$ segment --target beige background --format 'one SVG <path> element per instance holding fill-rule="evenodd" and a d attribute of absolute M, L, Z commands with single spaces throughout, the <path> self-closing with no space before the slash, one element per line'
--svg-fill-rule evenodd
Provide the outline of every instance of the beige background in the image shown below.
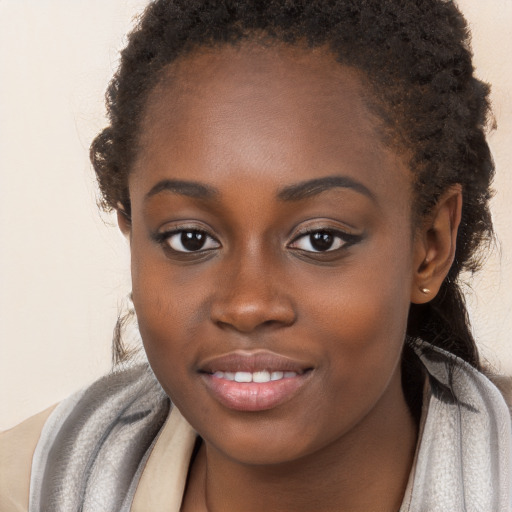
<path fill-rule="evenodd" d="M 92 138 L 103 125 L 103 92 L 117 64 L 117 52 L 134 15 L 147 2 L 140 0 L 0 0 L 0 405 L 0 429 L 8 428 L 30 415 L 63 398 L 108 370 L 110 363 L 110 339 L 118 310 L 129 288 L 128 247 L 109 217 L 98 215 L 93 173 L 88 162 L 88 147 Z M 511 144 L 512 124 L 512 0 L 460 0 L 460 4 L 473 28 L 475 60 L 479 76 L 493 84 L 493 103 L 499 129 L 489 137 L 498 169 L 493 212 L 501 247 L 491 255 L 485 272 L 474 279 L 470 303 L 475 331 L 484 354 L 504 372 L 512 373 L 512 349 L 510 343 L 512 323 L 512 230 L 509 225 L 512 214 Z"/>

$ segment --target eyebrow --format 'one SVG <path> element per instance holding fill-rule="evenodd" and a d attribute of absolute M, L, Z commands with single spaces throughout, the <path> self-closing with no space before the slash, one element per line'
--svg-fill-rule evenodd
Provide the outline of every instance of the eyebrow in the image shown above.
<path fill-rule="evenodd" d="M 321 178 L 312 179 L 285 187 L 279 191 L 278 198 L 284 201 L 298 201 L 318 194 L 334 188 L 346 188 L 351 189 L 361 194 L 366 196 L 376 202 L 374 194 L 364 185 L 358 181 L 346 176 L 329 176 Z"/>
<path fill-rule="evenodd" d="M 334 188 L 348 188 L 368 197 L 375 201 L 375 196 L 366 186 L 354 179 L 346 176 L 328 176 L 321 178 L 317 178 L 290 185 L 283 188 L 278 192 L 277 198 L 284 201 L 298 201 L 321 193 Z M 193 181 L 165 179 L 155 184 L 145 196 L 146 200 L 164 191 L 169 191 L 176 194 L 199 199 L 212 199 L 217 198 L 220 194 L 218 190 L 210 186 Z"/>
<path fill-rule="evenodd" d="M 181 195 L 199 199 L 212 199 L 218 196 L 219 192 L 214 188 L 194 181 L 178 180 L 166 179 L 161 181 L 160 181 L 152 187 L 145 197 L 146 200 L 164 191 L 169 191 Z"/>

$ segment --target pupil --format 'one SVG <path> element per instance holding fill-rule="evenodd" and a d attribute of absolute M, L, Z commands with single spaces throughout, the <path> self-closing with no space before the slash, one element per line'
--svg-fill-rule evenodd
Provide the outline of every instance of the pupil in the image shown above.
<path fill-rule="evenodd" d="M 184 248 L 189 251 L 196 251 L 201 249 L 204 245 L 205 241 L 205 234 L 200 232 L 194 231 L 190 232 L 183 232 L 181 236 L 181 242 Z"/>
<path fill-rule="evenodd" d="M 313 248 L 318 251 L 325 251 L 331 248 L 333 244 L 334 238 L 332 234 L 327 232 L 317 232 L 310 235 L 310 241 Z"/>

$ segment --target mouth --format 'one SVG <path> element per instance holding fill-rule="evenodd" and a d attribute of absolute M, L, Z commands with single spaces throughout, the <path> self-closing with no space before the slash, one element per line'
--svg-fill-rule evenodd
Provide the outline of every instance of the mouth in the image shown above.
<path fill-rule="evenodd" d="M 298 376 L 298 373 L 291 371 L 274 371 L 260 370 L 262 371 L 251 372 L 239 371 L 234 373 L 230 372 L 216 371 L 213 375 L 213 377 L 241 383 L 263 383 L 279 381 L 286 378 L 293 378 Z"/>
<path fill-rule="evenodd" d="M 251 412 L 262 411 L 275 408 L 290 400 L 299 393 L 308 381 L 313 369 L 310 365 L 277 354 L 266 352 L 251 353 L 241 352 L 235 352 L 223 356 L 214 358 L 203 363 L 200 368 L 199 372 L 208 391 L 214 399 L 224 406 L 233 410 Z"/>

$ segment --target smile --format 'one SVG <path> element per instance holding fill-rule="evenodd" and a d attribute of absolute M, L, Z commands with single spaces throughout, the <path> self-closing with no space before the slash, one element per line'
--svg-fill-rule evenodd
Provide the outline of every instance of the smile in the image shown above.
<path fill-rule="evenodd" d="M 236 352 L 207 361 L 202 365 L 200 373 L 210 395 L 223 406 L 233 410 L 252 412 L 268 410 L 275 408 L 292 399 L 307 383 L 312 372 L 312 366 L 275 354 L 263 352 L 248 354 Z"/>
<path fill-rule="evenodd" d="M 259 383 L 264 383 L 272 381 L 278 381 L 287 378 L 293 378 L 299 375 L 295 372 L 287 371 L 288 372 L 276 371 L 271 372 L 267 371 L 246 372 L 240 371 L 235 373 L 218 371 L 213 374 L 214 377 L 240 383 L 248 383 L 252 382 Z"/>

